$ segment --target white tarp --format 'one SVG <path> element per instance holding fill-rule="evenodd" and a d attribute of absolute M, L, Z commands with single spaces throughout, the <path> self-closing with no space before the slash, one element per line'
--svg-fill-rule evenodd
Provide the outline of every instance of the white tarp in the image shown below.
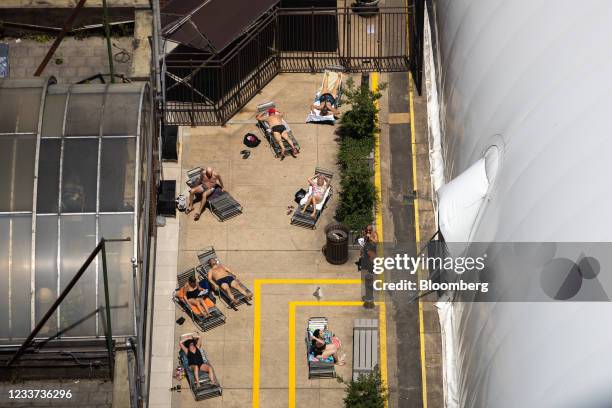
<path fill-rule="evenodd" d="M 439 228 L 447 242 L 468 242 L 480 209 L 488 191 L 489 183 L 486 173 L 485 164 L 485 160 L 483 157 L 454 179 L 444 185 L 437 191 L 438 199 L 438 206 Z"/>
<path fill-rule="evenodd" d="M 457 379 L 455 332 L 453 320 L 454 306 L 453 302 L 444 295 L 435 305 L 438 310 L 438 314 L 440 322 L 442 349 L 443 373 L 444 405 L 445 408 L 457 408 L 459 405 L 459 398 Z"/>

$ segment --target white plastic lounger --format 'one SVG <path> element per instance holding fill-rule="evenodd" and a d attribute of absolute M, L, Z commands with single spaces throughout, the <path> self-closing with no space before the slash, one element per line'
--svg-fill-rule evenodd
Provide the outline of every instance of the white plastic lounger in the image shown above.
<path fill-rule="evenodd" d="M 320 86 L 314 98 L 313 105 L 320 106 L 320 101 L 319 99 L 321 95 L 323 84 L 325 82 L 325 78 L 328 78 L 328 87 L 333 88 L 340 79 L 340 73 L 342 67 L 331 67 L 326 69 Z M 309 113 L 306 119 L 306 123 L 335 124 L 336 117 L 331 113 L 327 115 L 323 116 L 319 109 L 312 109 Z M 340 104 L 342 93 L 342 83 L 340 83 L 338 90 L 338 94 L 336 98 L 336 108 L 340 106 Z"/>
<path fill-rule="evenodd" d="M 276 157 L 280 157 L 280 154 L 282 150 L 280 146 L 276 140 L 273 136 L 271 128 L 268 123 L 269 122 L 265 121 L 258 121 L 257 126 L 260 130 L 265 138 L 269 143 L 271 149 Z M 257 114 L 264 112 L 271 108 L 276 108 L 275 102 L 271 101 L 261 104 L 257 105 Z M 291 129 L 284 119 L 282 122 L 287 130 L 292 142 L 298 151 L 301 150 L 299 143 L 294 136 Z M 282 141 L 286 152 L 291 151 L 291 147 L 287 141 L 283 139 Z"/>

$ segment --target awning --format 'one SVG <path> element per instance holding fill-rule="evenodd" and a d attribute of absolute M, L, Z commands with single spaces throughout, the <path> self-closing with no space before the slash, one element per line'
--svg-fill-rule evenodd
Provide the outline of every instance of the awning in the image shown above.
<path fill-rule="evenodd" d="M 278 0 L 171 0 L 161 12 L 161 17 L 164 37 L 172 41 L 195 48 L 216 53 L 221 51 L 235 40 L 252 24 L 280 1 Z"/>

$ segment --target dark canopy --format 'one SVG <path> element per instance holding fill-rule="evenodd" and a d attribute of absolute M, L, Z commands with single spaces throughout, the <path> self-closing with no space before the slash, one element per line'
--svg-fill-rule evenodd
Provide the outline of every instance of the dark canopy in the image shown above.
<path fill-rule="evenodd" d="M 216 53 L 221 51 L 240 36 L 246 29 L 280 1 L 278 0 L 172 0 L 161 12 L 164 37 L 170 40 L 199 49 Z"/>

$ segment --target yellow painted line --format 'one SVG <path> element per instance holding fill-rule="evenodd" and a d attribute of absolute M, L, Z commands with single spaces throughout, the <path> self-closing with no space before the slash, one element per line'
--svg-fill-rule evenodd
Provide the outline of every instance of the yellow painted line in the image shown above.
<path fill-rule="evenodd" d="M 420 355 L 422 386 L 422 393 L 423 407 L 427 408 L 428 404 L 427 393 L 426 368 L 425 361 L 425 347 L 423 315 L 423 306 L 420 297 L 418 303 L 419 327 Z M 411 73 L 409 71 L 408 75 L 411 133 L 412 159 L 413 187 L 416 193 L 418 190 L 416 166 L 416 136 L 414 116 L 414 99 Z M 419 250 L 420 244 L 420 233 L 419 210 L 418 199 L 416 194 L 414 200 L 415 226 L 415 238 L 417 251 Z M 407 49 L 409 51 L 410 37 L 409 17 L 406 19 Z M 422 270 L 419 268 L 418 275 L 421 279 Z M 408 8 L 408 0 L 404 3 Z"/>
<path fill-rule="evenodd" d="M 289 384 L 288 403 L 288 408 L 296 408 L 296 315 L 296 307 L 318 306 L 329 307 L 350 307 L 363 306 L 363 301 L 291 301 L 289 304 L 289 367 L 288 380 Z M 386 350 L 386 335 L 382 335 L 386 332 L 386 306 L 384 302 L 375 302 L 379 309 L 380 352 L 381 356 L 380 360 L 381 372 L 386 370 L 387 361 Z"/>
<path fill-rule="evenodd" d="M 375 172 L 376 206 L 376 230 L 380 244 L 384 241 L 382 210 L 382 174 L 381 169 L 380 136 L 380 131 L 376 131 L 374 136 L 375 140 L 375 152 L 374 156 Z M 386 314 L 382 312 L 380 320 L 381 356 L 381 379 L 384 386 L 388 388 L 387 354 L 386 339 L 387 335 L 386 330 Z M 376 92 L 379 86 L 379 73 L 373 72 L 371 78 L 371 89 Z M 382 245 L 379 245 L 379 256 L 384 256 Z M 379 110 L 379 101 L 375 99 L 375 107 Z M 378 112 L 375 119 L 380 126 L 380 120 Z M 388 408 L 388 399 L 385 403 L 385 408 Z M 386 311 L 386 307 L 382 305 L 381 309 Z M 384 291 L 382 294 L 384 305 Z M 382 364 L 383 359 L 386 364 Z M 383 279 L 382 274 L 380 279 Z"/>
<path fill-rule="evenodd" d="M 374 178 L 376 193 L 376 231 L 379 238 L 379 242 L 384 242 L 383 232 L 382 211 L 382 188 L 381 165 L 380 142 L 380 132 L 376 131 L 374 137 L 375 142 L 374 161 L 375 173 Z M 378 90 L 379 76 L 377 72 L 373 72 L 371 76 L 371 88 L 374 92 Z M 378 110 L 379 107 L 379 101 L 375 100 L 375 105 Z M 378 120 L 378 113 L 377 118 Z"/>
<path fill-rule="evenodd" d="M 252 408 L 260 408 L 260 380 L 261 358 L 261 290 L 263 285 L 304 284 L 333 285 L 350 285 L 361 284 L 361 279 L 299 279 L 283 278 L 281 279 L 256 279 L 254 282 L 253 295 L 254 330 L 253 333 L 254 337 L 253 346 L 253 373 L 252 396 Z"/>
<path fill-rule="evenodd" d="M 425 336 L 424 327 L 423 304 L 420 297 L 418 301 L 419 329 L 419 334 L 421 369 L 423 407 L 427 408 L 428 404 L 427 393 L 426 366 Z M 416 164 L 417 160 L 416 145 L 416 137 L 414 119 L 414 103 L 413 88 L 411 79 L 411 75 L 409 72 L 409 100 L 410 104 L 412 160 L 413 184 L 414 191 L 417 191 L 417 169 Z M 419 252 L 420 244 L 420 233 L 419 204 L 417 194 L 414 198 L 414 211 L 415 233 L 416 248 Z M 422 279 L 422 269 L 419 268 L 418 275 Z"/>
<path fill-rule="evenodd" d="M 252 401 L 253 408 L 259 408 L 259 395 L 260 373 L 261 351 L 261 323 L 260 319 L 261 313 L 261 305 L 260 301 L 261 297 L 261 284 L 260 280 L 255 280 L 254 285 L 253 309 L 254 315 L 254 327 L 253 358 L 253 378 Z"/>

